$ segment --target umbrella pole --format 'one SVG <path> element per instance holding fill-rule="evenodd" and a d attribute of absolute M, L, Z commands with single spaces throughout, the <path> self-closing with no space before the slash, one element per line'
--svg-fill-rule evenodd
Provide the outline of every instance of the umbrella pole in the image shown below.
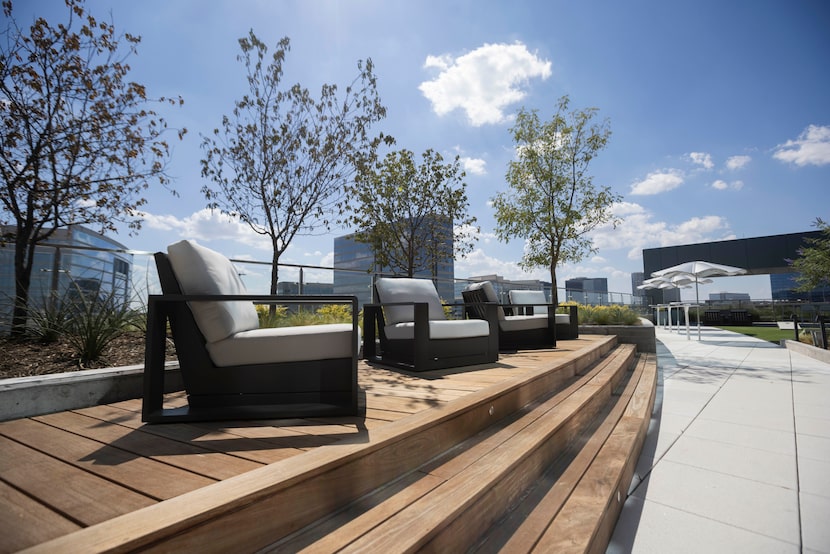
<path fill-rule="evenodd" d="M 697 324 L 698 328 L 698 340 L 701 341 L 701 323 L 700 319 L 699 300 L 699 296 L 698 283 L 697 279 L 695 280 L 696 298 Z"/>

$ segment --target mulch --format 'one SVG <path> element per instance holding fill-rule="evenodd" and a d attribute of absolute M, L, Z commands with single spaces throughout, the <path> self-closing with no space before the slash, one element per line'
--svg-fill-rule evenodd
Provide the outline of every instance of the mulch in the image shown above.
<path fill-rule="evenodd" d="M 78 355 L 64 338 L 55 342 L 47 343 L 31 339 L 14 340 L 7 337 L 0 338 L 0 379 L 60 373 L 91 369 L 126 366 L 144 363 L 145 340 L 143 333 L 126 333 L 116 339 L 110 344 L 102 357 L 94 362 L 82 366 Z"/>

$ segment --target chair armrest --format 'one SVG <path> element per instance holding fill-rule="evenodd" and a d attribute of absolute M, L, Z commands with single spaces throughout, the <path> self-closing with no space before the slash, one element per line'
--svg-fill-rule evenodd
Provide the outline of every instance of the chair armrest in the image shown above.
<path fill-rule="evenodd" d="M 342 295 L 263 295 L 258 294 L 228 295 L 186 294 L 173 295 L 166 294 L 162 295 L 149 295 L 147 299 L 156 302 L 183 302 L 206 301 L 249 301 L 255 303 L 289 303 L 294 304 L 298 303 L 315 304 L 353 304 L 356 308 L 357 300 L 356 296 Z"/>
<path fill-rule="evenodd" d="M 536 306 L 547 306 L 548 318 L 555 318 L 555 314 L 558 307 L 556 304 L 548 303 L 522 304 L 509 303 L 500 305 L 506 310 L 510 310 L 512 312 L 514 308 L 520 313 L 519 315 L 525 314 L 528 315 L 533 315 L 533 308 Z"/>

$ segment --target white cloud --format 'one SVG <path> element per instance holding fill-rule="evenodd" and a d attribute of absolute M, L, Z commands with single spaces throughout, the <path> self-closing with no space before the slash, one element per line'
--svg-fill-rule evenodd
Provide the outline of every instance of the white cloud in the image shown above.
<path fill-rule="evenodd" d="M 779 160 L 800 166 L 813 165 L 820 166 L 830 164 L 830 126 L 809 125 L 799 136 L 797 140 L 789 140 L 784 144 L 777 147 L 773 157 Z"/>
<path fill-rule="evenodd" d="M 483 249 L 477 248 L 462 259 L 455 260 L 455 275 L 461 278 L 495 274 L 511 280 L 532 279 L 539 279 L 550 280 L 550 275 L 540 271 L 530 274 L 526 272 L 519 266 L 518 261 L 504 261 L 486 254 Z"/>
<path fill-rule="evenodd" d="M 183 218 L 170 215 L 158 215 L 150 213 L 143 214 L 144 223 L 148 228 L 168 232 L 182 239 L 193 239 L 207 242 L 215 240 L 225 240 L 243 244 L 264 250 L 271 250 L 270 240 L 255 233 L 248 226 L 237 219 L 208 209 L 203 209 Z"/>
<path fill-rule="evenodd" d="M 744 184 L 743 181 L 738 180 L 728 183 L 722 180 L 717 180 L 712 183 L 711 187 L 717 190 L 729 190 L 727 189 L 736 190 L 741 190 Z"/>
<path fill-rule="evenodd" d="M 479 158 L 461 157 L 460 159 L 462 167 L 466 173 L 476 175 L 487 175 L 486 166 L 486 161 Z"/>
<path fill-rule="evenodd" d="M 737 170 L 742 168 L 749 164 L 751 160 L 751 157 L 747 155 L 740 155 L 736 156 L 733 156 L 727 159 L 726 164 L 727 169 L 732 170 Z"/>
<path fill-rule="evenodd" d="M 506 120 L 504 109 L 522 100 L 527 94 L 522 88 L 532 78 L 547 79 L 551 74 L 551 63 L 530 52 L 524 44 L 517 42 L 512 44 L 486 44 L 457 58 L 447 55 L 427 57 L 424 67 L 437 69 L 441 72 L 435 79 L 421 83 L 419 89 L 431 103 L 436 114 L 445 115 L 456 109 L 462 109 L 473 126 L 500 123 Z"/>
<path fill-rule="evenodd" d="M 631 195 L 654 195 L 669 191 L 681 185 L 684 181 L 682 174 L 676 170 L 666 170 L 668 171 L 655 172 L 651 173 L 642 181 L 631 184 Z"/>
<path fill-rule="evenodd" d="M 611 211 L 614 215 L 618 217 L 624 218 L 631 215 L 640 214 L 645 212 L 645 209 L 639 204 L 624 201 L 613 204 Z"/>
<path fill-rule="evenodd" d="M 711 169 L 714 165 L 710 154 L 701 152 L 693 152 L 688 154 L 688 156 L 694 164 L 702 166 L 705 169 Z"/>
<path fill-rule="evenodd" d="M 631 260 L 642 259 L 642 250 L 648 248 L 688 244 L 733 238 L 726 220 L 718 216 L 694 217 L 675 225 L 671 225 L 667 222 L 654 220 L 653 214 L 635 203 L 621 203 L 614 207 L 614 214 L 623 217 L 623 222 L 614 228 L 610 225 L 601 226 L 592 233 L 593 245 L 598 248 L 599 252 L 605 255 L 607 250 L 627 250 L 627 258 Z"/>

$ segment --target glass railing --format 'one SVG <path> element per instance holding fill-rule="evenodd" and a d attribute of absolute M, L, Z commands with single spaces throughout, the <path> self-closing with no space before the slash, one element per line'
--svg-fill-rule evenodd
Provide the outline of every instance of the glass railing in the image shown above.
<path fill-rule="evenodd" d="M 100 248 L 89 246 L 46 245 L 38 246 L 30 291 L 30 305 L 35 306 L 72 289 L 106 294 L 115 293 L 124 295 L 124 299 L 140 307 L 146 305 L 147 295 L 161 293 L 152 252 Z M 360 270 L 286 263 L 279 265 L 277 294 L 332 294 L 357 296 L 359 305 L 372 302 L 373 280 L 379 275 Z M 830 313 L 830 303 L 766 300 L 700 302 L 715 309 L 745 309 L 760 314 L 755 320 L 788 320 L 794 315 L 805 321 L 815 314 Z M 651 313 L 646 298 L 628 293 L 583 291 L 558 288 L 559 303 L 572 302 L 585 305 L 626 305 L 646 315 Z M 231 259 L 251 294 L 267 294 L 270 290 L 271 262 L 243 259 Z M 14 279 L 11 249 L 5 249 L 0 260 L 0 327 L 7 328 L 11 318 Z M 468 279 L 435 280 L 444 301 L 461 303 L 461 291 L 472 281 Z M 544 283 L 530 284 L 526 281 L 497 280 L 496 287 L 504 297 L 509 289 L 545 290 Z"/>

